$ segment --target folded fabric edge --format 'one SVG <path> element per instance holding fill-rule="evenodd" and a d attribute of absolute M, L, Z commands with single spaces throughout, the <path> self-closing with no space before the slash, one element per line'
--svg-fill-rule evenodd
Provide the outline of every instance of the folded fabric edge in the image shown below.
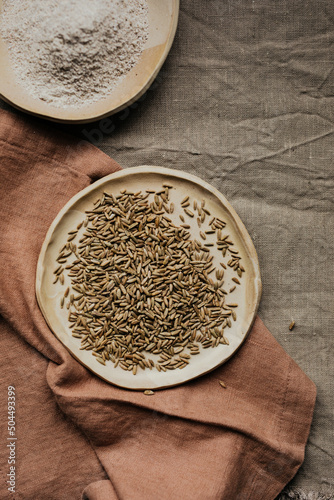
<path fill-rule="evenodd" d="M 53 124 L 46 124 L 37 118 L 26 117 L 25 115 L 17 115 L 9 111 L 4 110 L 0 110 L 1 130 L 1 141 L 13 147 L 31 154 L 35 156 L 42 156 L 50 163 L 55 162 L 77 172 L 78 175 L 85 175 L 90 178 L 92 182 L 102 177 L 110 174 L 123 168 L 114 160 L 88 141 L 59 130 Z M 38 153 L 36 149 L 36 141 L 40 141 Z M 20 139 L 24 135 L 24 149 Z M 48 155 L 43 155 L 45 150 Z M 92 161 L 94 167 L 92 170 Z"/>
<path fill-rule="evenodd" d="M 82 500 L 118 500 L 118 496 L 115 491 L 115 490 L 110 481 L 111 480 L 105 480 L 97 481 L 88 485 L 82 492 Z"/>
<path fill-rule="evenodd" d="M 269 463 L 265 471 L 260 471 L 254 480 L 249 500 L 257 499 L 276 500 L 284 500 L 291 497 L 276 498 L 282 491 L 294 477 L 304 461 L 307 442 L 309 436 L 316 400 L 316 387 L 313 381 L 305 374 L 294 360 L 290 357 L 289 370 L 283 408 L 281 418 L 281 443 L 285 443 L 285 447 L 282 446 L 281 451 L 285 463 Z M 272 481 L 269 487 L 260 494 L 261 484 L 263 487 L 263 473 L 268 472 L 272 477 Z M 313 497 L 304 497 L 308 500 L 313 500 Z M 285 470 L 282 470 L 283 465 Z"/>

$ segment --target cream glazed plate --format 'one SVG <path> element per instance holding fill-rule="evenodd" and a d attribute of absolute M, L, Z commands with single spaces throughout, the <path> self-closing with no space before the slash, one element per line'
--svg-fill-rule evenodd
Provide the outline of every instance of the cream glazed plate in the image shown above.
<path fill-rule="evenodd" d="M 37 266 L 36 293 L 39 306 L 49 326 L 56 336 L 76 359 L 98 376 L 108 382 L 124 388 L 139 390 L 164 388 L 181 384 L 211 371 L 230 359 L 244 341 L 255 319 L 261 295 L 261 281 L 257 255 L 250 237 L 239 217 L 224 196 L 216 189 L 199 178 L 185 172 L 154 166 L 140 166 L 122 170 L 101 179 L 74 196 L 60 212 L 50 227 L 42 247 Z M 144 369 L 139 364 L 134 375 L 130 360 L 129 371 L 119 365 L 115 367 L 112 360 L 100 359 L 103 348 L 93 356 L 92 350 L 81 349 L 81 334 L 73 336 L 73 323 L 70 328 L 69 317 L 75 306 L 83 303 L 79 288 L 73 291 L 72 265 L 92 256 L 79 252 L 80 242 L 92 224 L 99 226 L 98 213 L 102 210 L 106 199 L 110 205 L 107 212 L 111 234 L 106 228 L 106 251 L 115 252 L 118 247 L 126 253 L 130 248 L 119 242 L 113 243 L 114 229 L 122 216 L 114 203 L 123 195 L 128 196 L 148 195 L 147 204 L 156 203 L 155 208 L 174 225 L 179 227 L 185 241 L 198 253 L 189 255 L 192 265 L 202 266 L 201 257 L 212 264 L 207 270 L 209 283 L 213 290 L 220 290 L 224 306 L 210 311 L 209 328 L 202 330 L 206 336 L 203 343 L 198 344 L 198 354 L 189 356 L 189 349 L 186 345 L 183 351 L 174 354 L 178 368 L 158 371 L 155 366 L 164 363 L 158 355 L 143 349 L 143 355 L 154 367 Z M 126 266 L 118 256 L 116 262 L 123 277 L 120 285 L 113 277 L 114 271 L 102 255 L 100 259 L 94 257 L 92 266 L 99 265 L 99 275 L 107 284 L 112 280 L 110 292 L 117 294 L 119 304 L 136 279 L 136 271 L 126 271 Z M 144 309 L 151 308 L 149 321 L 153 322 L 165 307 L 161 289 L 164 279 L 164 266 L 160 265 L 161 276 L 146 292 L 150 298 Z M 103 325 L 109 295 L 105 303 L 96 312 L 93 305 L 89 306 L 91 315 L 97 323 Z M 196 310 L 200 323 L 205 306 L 194 298 L 197 305 L 189 305 L 189 312 Z M 169 288 L 174 287 L 173 280 L 183 282 L 182 267 L 169 280 Z M 134 261 L 136 249 L 145 246 L 144 240 L 136 240 L 130 253 Z M 132 303 L 126 319 L 134 307 L 135 315 L 141 306 L 138 297 Z M 112 341 L 112 327 L 103 338 L 104 345 Z M 109 318 L 114 322 L 117 311 L 108 309 Z M 178 300 L 187 304 L 187 287 L 183 295 Z M 174 243 L 170 240 L 165 243 L 165 252 Z M 163 232 L 166 228 L 158 222 L 156 227 Z M 151 276 L 151 261 L 145 272 Z M 202 342 L 201 332 L 196 329 L 195 333 Z M 98 302 L 93 293 L 88 300 Z M 124 343 L 129 334 L 124 330 Z M 165 331 L 162 335 L 168 338 L 169 332 Z M 189 267 L 189 259 L 183 265 Z M 180 290 L 177 282 L 174 289 Z M 199 245 L 206 250 L 199 251 Z M 75 249 L 76 255 L 71 250 Z"/>
<path fill-rule="evenodd" d="M 162 66 L 171 48 L 176 31 L 179 11 L 179 0 L 147 0 L 148 6 L 148 16 L 149 34 L 140 59 L 119 84 L 107 97 L 88 104 L 83 103 L 82 106 L 61 108 L 29 95 L 18 81 L 11 63 L 5 41 L 0 37 L 0 98 L 17 108 L 28 113 L 57 122 L 78 124 L 92 122 L 118 112 L 131 105 L 143 95 L 153 82 Z M 0 17 L 3 4 L 3 0 L 0 0 Z"/>

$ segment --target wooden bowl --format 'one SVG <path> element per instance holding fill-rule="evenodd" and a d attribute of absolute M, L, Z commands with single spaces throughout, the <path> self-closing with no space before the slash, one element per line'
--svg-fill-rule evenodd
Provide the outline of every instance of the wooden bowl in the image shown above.
<path fill-rule="evenodd" d="M 119 86 L 114 89 L 109 96 L 93 103 L 71 108 L 60 108 L 44 102 L 29 95 L 17 80 L 8 55 L 8 51 L 4 40 L 0 37 L 0 97 L 7 102 L 17 108 L 28 113 L 57 122 L 78 124 L 92 122 L 120 111 L 134 102 L 148 89 L 157 75 L 170 50 L 175 34 L 177 25 L 179 8 L 179 0 L 148 0 L 149 36 L 140 60 L 125 77 Z M 3 0 L 0 0 L 0 16 L 2 7 Z"/>
<path fill-rule="evenodd" d="M 102 179 L 80 192 L 70 200 L 60 212 L 50 227 L 42 247 L 37 267 L 36 288 L 37 299 L 41 310 L 51 330 L 77 360 L 105 381 L 129 389 L 155 389 L 178 385 L 209 372 L 228 360 L 242 344 L 254 321 L 261 296 L 261 281 L 257 255 L 251 239 L 239 217 L 224 196 L 212 186 L 200 179 L 185 172 L 152 166 L 140 166 L 119 171 Z M 90 351 L 80 350 L 81 343 L 79 339 L 74 338 L 68 324 L 68 310 L 60 308 L 60 301 L 65 289 L 70 283 L 70 278 L 65 277 L 65 285 L 54 284 L 54 271 L 58 265 L 56 261 L 61 247 L 66 243 L 69 232 L 85 219 L 85 211 L 91 208 L 104 191 L 117 195 L 125 188 L 129 191 L 160 190 L 165 182 L 174 186 L 170 191 L 171 200 L 175 206 L 173 214 L 168 215 L 176 225 L 181 225 L 179 215 L 184 212 L 180 205 L 181 200 L 186 196 L 190 196 L 190 200 L 205 200 L 205 207 L 214 215 L 226 222 L 226 226 L 223 230 L 224 235 L 228 234 L 239 254 L 245 270 L 235 290 L 227 296 L 226 303 L 237 303 L 237 319 L 232 322 L 232 328 L 225 328 L 225 336 L 230 344 L 202 350 L 198 356 L 193 356 L 187 368 L 161 372 L 155 370 L 138 370 L 136 375 L 119 367 L 115 367 L 110 360 L 104 366 L 96 361 Z M 231 257 L 229 253 L 223 258 L 216 245 L 209 249 L 214 258 L 213 263 L 220 270 L 219 262 L 228 262 Z M 185 215 L 192 238 L 200 240 L 199 229 L 196 219 Z M 229 291 L 236 283 L 231 279 L 237 275 L 228 265 L 224 277 L 224 288 Z M 208 234 L 206 242 L 215 241 L 216 235 Z M 201 230 L 210 229 L 207 220 L 202 226 Z"/>

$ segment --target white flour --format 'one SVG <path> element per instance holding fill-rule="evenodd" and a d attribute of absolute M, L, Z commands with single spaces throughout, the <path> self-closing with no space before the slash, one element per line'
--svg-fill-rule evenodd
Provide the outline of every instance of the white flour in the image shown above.
<path fill-rule="evenodd" d="M 59 107 L 74 106 L 98 100 L 108 95 L 136 63 L 139 59 L 148 36 L 148 12 L 146 0 L 4 0 L 0 24 L 0 31 L 7 44 L 11 60 L 18 80 L 28 93 L 34 96 Z"/>

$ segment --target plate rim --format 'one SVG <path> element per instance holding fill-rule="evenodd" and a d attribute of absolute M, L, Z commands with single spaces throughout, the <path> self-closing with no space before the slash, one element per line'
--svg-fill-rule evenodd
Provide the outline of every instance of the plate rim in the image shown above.
<path fill-rule="evenodd" d="M 199 177 L 181 170 L 176 170 L 165 167 L 150 165 L 139 165 L 139 166 L 125 168 L 103 177 L 82 189 L 72 197 L 68 201 L 58 213 L 49 227 L 40 250 L 36 268 L 35 283 L 35 294 L 39 308 L 51 332 L 57 339 L 78 362 L 96 376 L 113 386 L 128 390 L 141 391 L 146 389 L 159 390 L 172 388 L 189 382 L 205 375 L 217 369 L 231 359 L 238 351 L 245 341 L 248 335 L 251 330 L 256 318 L 262 294 L 262 285 L 260 269 L 258 257 L 254 244 L 245 226 L 235 210 L 223 194 L 216 188 Z M 240 343 L 232 353 L 221 362 L 198 375 L 195 375 L 183 381 L 156 387 L 130 387 L 113 382 L 99 374 L 77 357 L 73 351 L 65 344 L 62 341 L 51 326 L 48 316 L 43 306 L 42 293 L 42 281 L 44 269 L 44 264 L 45 255 L 55 229 L 63 217 L 71 208 L 76 202 L 101 186 L 118 177 L 125 177 L 137 172 L 148 173 L 157 173 L 176 177 L 199 184 L 216 196 L 223 204 L 227 209 L 233 221 L 237 226 L 249 255 L 254 271 L 254 290 L 255 298 L 250 316 L 250 321 L 247 330 L 243 334 L 243 338 Z"/>

